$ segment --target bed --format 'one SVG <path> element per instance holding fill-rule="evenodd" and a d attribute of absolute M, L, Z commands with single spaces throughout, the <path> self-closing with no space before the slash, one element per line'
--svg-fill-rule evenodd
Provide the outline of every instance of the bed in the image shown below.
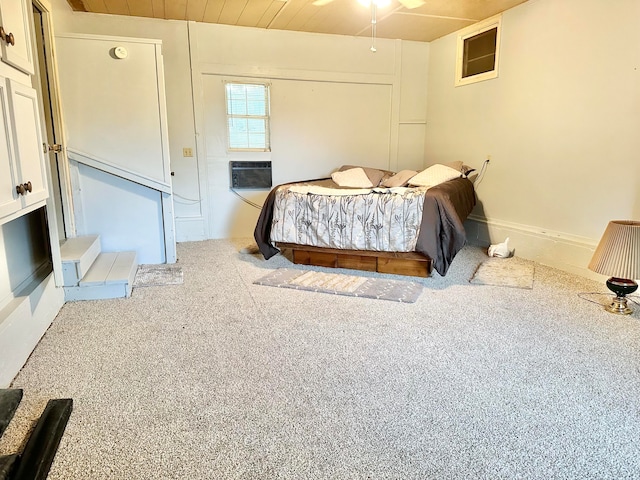
<path fill-rule="evenodd" d="M 463 223 L 475 205 L 476 199 L 473 185 L 465 173 L 448 166 L 447 176 L 429 176 L 427 183 L 409 184 L 405 177 L 418 179 L 418 173 L 406 171 L 396 173 L 363 167 L 345 166 L 337 171 L 349 174 L 356 169 L 362 170 L 370 180 L 369 184 L 361 177 L 346 181 L 336 172 L 329 178 L 280 185 L 272 189 L 266 199 L 255 227 L 254 236 L 261 253 L 266 260 L 282 251 L 295 263 L 329 267 L 348 268 L 406 275 L 429 276 L 434 269 L 444 277 L 458 251 L 464 246 L 466 239 Z M 404 173 L 401 184 L 393 180 Z M 419 174 L 429 173 L 429 168 Z"/>

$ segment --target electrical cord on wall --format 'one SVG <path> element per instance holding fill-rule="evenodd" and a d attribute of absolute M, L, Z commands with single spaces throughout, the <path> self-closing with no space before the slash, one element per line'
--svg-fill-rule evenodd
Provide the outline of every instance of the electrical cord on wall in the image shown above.
<path fill-rule="evenodd" d="M 474 182 L 474 188 L 478 189 L 477 188 L 482 180 L 483 180 L 486 169 L 490 161 L 490 159 L 486 159 L 484 162 L 478 175 Z"/>
<path fill-rule="evenodd" d="M 231 188 L 230 190 L 244 202 L 253 207 L 259 210 L 262 210 L 262 206 L 244 197 L 238 193 L 235 189 Z"/>
<path fill-rule="evenodd" d="M 176 202 L 187 205 L 191 205 L 195 204 L 200 203 L 201 200 L 197 199 L 188 198 L 173 192 L 173 196 L 177 198 Z M 262 210 L 262 206 L 246 198 L 241 195 L 235 190 L 231 189 L 232 193 L 239 197 L 242 201 L 248 204 L 257 209 Z"/>

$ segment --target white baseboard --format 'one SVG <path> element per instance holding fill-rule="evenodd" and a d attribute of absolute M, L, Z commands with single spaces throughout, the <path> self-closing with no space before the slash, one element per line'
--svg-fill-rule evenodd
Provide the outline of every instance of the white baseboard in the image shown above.
<path fill-rule="evenodd" d="M 204 218 L 202 217 L 180 217 L 175 219 L 176 231 L 176 242 L 199 241 L 207 239 Z"/>
<path fill-rule="evenodd" d="M 464 224 L 467 235 L 467 240 L 470 244 L 485 246 L 502 242 L 509 236 L 509 247 L 515 250 L 515 256 L 531 260 L 561 270 L 596 280 L 601 281 L 605 278 L 587 269 L 597 243 L 590 239 L 523 225 L 486 219 L 471 214 Z"/>

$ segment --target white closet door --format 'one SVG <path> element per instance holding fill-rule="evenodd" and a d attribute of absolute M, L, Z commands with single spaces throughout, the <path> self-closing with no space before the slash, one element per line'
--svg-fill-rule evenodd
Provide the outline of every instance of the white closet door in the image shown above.
<path fill-rule="evenodd" d="M 142 40 L 86 36 L 78 37 L 57 37 L 57 54 L 68 147 L 96 159 L 144 178 L 167 185 L 171 183 L 168 152 L 164 150 L 162 104 L 164 93 L 161 89 L 158 63 L 162 58 L 156 45 Z M 116 46 L 126 52 L 126 57 L 120 58 L 114 54 Z"/>

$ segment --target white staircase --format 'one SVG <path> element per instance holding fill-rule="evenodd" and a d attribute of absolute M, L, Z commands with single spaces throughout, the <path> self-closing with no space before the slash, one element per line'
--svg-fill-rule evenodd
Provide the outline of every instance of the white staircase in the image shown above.
<path fill-rule="evenodd" d="M 95 235 L 67 239 L 61 246 L 65 297 L 65 301 L 89 300 L 130 297 L 138 265 L 136 252 L 121 252 L 105 253 L 101 252 L 100 237 Z"/>

